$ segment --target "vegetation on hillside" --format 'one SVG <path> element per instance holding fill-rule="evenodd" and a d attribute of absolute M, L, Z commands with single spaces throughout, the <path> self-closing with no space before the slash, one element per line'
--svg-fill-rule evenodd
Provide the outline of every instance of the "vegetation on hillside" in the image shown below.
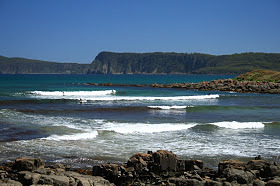
<path fill-rule="evenodd" d="M 91 74 L 241 74 L 258 69 L 273 70 L 280 71 L 280 54 L 276 53 L 247 53 L 227 55 L 218 55 L 220 56 L 197 53 L 164 53 L 160 52 L 152 53 L 124 53 L 102 52 L 96 56 L 94 61 L 90 64 L 64 63 L 49 62 L 22 58 L 9 58 L 0 56 L 0 73 L 5 74 L 20 74 L 41 73 L 76 74 L 80 74 L 84 73 Z"/>
<path fill-rule="evenodd" d="M 239 81 L 253 81 L 270 82 L 276 82 L 280 83 L 280 72 L 268 70 L 264 70 L 258 69 L 259 70 L 254 70 L 254 71 L 243 74 L 236 77 L 235 79 Z"/>
<path fill-rule="evenodd" d="M 21 58 L 10 58 L 2 56 L 0 56 L 0 74 L 33 74 L 31 73 L 37 74 L 35 73 L 42 74 L 81 74 L 85 72 L 83 71 L 87 68 L 88 64 L 66 63 L 60 63 L 44 61 L 36 60 Z"/>
<path fill-rule="evenodd" d="M 155 53 L 123 53 L 101 52 L 98 55 L 89 67 L 86 73 L 115 74 L 242 74 L 257 69 L 280 70 L 280 54 L 276 53 L 247 53 L 227 55 L 222 55 L 218 56 L 206 54 L 194 53 L 189 54 L 187 53 L 163 53 L 159 52 Z"/>

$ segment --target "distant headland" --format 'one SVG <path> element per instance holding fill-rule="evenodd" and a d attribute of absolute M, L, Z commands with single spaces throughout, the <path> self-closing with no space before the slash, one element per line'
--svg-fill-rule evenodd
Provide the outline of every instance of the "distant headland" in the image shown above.
<path fill-rule="evenodd" d="M 161 52 L 149 53 L 125 53 L 101 52 L 96 57 L 91 64 L 67 63 L 61 63 L 20 58 L 11 58 L 0 56 L 0 74 L 241 74 L 258 69 L 273 70 L 280 71 L 280 53 L 246 53 L 226 55 L 215 55 L 196 53 L 165 53 Z"/>

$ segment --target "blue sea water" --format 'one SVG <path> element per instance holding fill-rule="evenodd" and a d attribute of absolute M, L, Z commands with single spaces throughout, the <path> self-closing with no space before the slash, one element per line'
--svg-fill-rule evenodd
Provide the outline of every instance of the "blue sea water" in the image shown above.
<path fill-rule="evenodd" d="M 0 75 L 0 162 L 11 161 L 20 156 L 40 157 L 50 162 L 68 163 L 74 166 L 90 166 L 95 163 L 107 161 L 114 162 L 124 162 L 136 152 L 155 151 L 161 149 L 171 150 L 182 158 L 191 158 L 202 159 L 212 166 L 222 159 L 254 157 L 260 155 L 264 158 L 278 161 L 280 146 L 280 95 L 206 91 L 144 87 L 102 87 L 89 85 L 86 83 L 105 83 L 109 82 L 123 84 L 142 84 L 163 83 L 198 82 L 224 78 L 231 78 L 235 76 L 215 75 L 52 75 L 37 75 Z"/>

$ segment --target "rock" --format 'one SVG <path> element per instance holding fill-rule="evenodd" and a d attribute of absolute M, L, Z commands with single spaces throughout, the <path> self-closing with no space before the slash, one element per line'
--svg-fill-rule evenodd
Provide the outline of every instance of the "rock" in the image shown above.
<path fill-rule="evenodd" d="M 24 157 L 16 159 L 14 164 L 13 165 L 13 170 L 22 171 L 33 171 L 39 168 L 44 168 L 45 164 L 43 159 L 39 158 L 33 158 Z"/>
<path fill-rule="evenodd" d="M 28 171 L 21 171 L 19 172 L 18 173 L 18 178 L 19 182 L 20 182 L 24 185 L 36 185 L 38 182 L 41 176 L 40 174 L 36 173 L 32 173 Z"/>
<path fill-rule="evenodd" d="M 9 180 L 11 179 L 5 181 L 1 181 L 0 179 L 0 185 L 3 186 L 23 186 L 20 182 L 13 180 Z"/>
<path fill-rule="evenodd" d="M 0 170 L 0 180 L 2 180 L 8 176 L 8 172 L 4 171 L 5 170 Z"/>
<path fill-rule="evenodd" d="M 199 160 L 185 160 L 185 170 L 187 171 L 198 170 L 203 169 L 204 165 L 203 161 Z"/>
<path fill-rule="evenodd" d="M 70 185 L 74 185 L 77 184 L 79 186 L 83 186 L 100 185 L 110 185 L 110 182 L 107 180 L 99 176 L 83 175 L 80 174 L 75 172 L 69 171 L 64 172 L 65 177 L 66 176 L 69 177 L 69 183 Z"/>
<path fill-rule="evenodd" d="M 170 152 L 166 150 L 159 150 L 156 152 L 152 154 L 154 161 L 155 164 L 159 164 L 161 169 L 161 171 L 175 171 L 177 166 L 177 156 L 171 152 Z"/>
<path fill-rule="evenodd" d="M 271 180 L 267 182 L 266 186 L 280 186 L 280 181 L 278 180 Z"/>
<path fill-rule="evenodd" d="M 53 172 L 49 169 L 51 168 L 40 168 L 34 171 L 36 173 L 49 175 Z"/>
<path fill-rule="evenodd" d="M 223 175 L 224 174 L 224 170 L 229 168 L 230 170 L 231 168 L 243 170 L 245 169 L 245 163 L 241 161 L 235 160 L 226 160 L 224 161 L 220 161 L 218 167 L 218 173 L 219 175 Z"/>
<path fill-rule="evenodd" d="M 42 175 L 39 180 L 38 183 L 38 184 L 47 185 L 66 186 L 70 185 L 69 184 L 69 178 L 66 176 L 49 175 Z"/>
<path fill-rule="evenodd" d="M 227 168 L 224 170 L 224 174 L 222 175 L 228 182 L 237 181 L 237 183 L 242 184 L 248 184 L 253 182 L 256 177 L 252 172 L 242 170 L 231 168 Z"/>
<path fill-rule="evenodd" d="M 147 167 L 148 163 L 153 161 L 153 158 L 151 154 L 145 153 L 137 153 L 135 154 L 131 157 L 129 159 L 127 163 L 127 167 L 135 167 L 133 168 L 137 171 L 141 171 L 143 168 Z"/>
<path fill-rule="evenodd" d="M 223 186 L 223 184 L 219 182 L 211 180 L 206 180 L 205 184 L 203 185 L 208 186 Z"/>
<path fill-rule="evenodd" d="M 200 186 L 204 185 L 203 183 L 195 179 L 191 179 L 177 178 L 171 178 L 170 177 L 169 182 L 172 183 L 176 184 L 176 186 L 198 186 L 202 185 Z"/>
<path fill-rule="evenodd" d="M 118 177 L 119 172 L 119 168 L 117 164 L 106 164 L 102 165 L 98 165 L 93 167 L 93 176 L 99 176 L 103 177 L 111 182 L 115 182 Z"/>
<path fill-rule="evenodd" d="M 252 160 L 248 162 L 246 166 L 247 168 L 247 169 L 255 171 L 257 176 L 262 177 L 269 177 L 280 176 L 280 168 L 276 163 L 272 164 L 269 162 L 262 160 Z"/>
<path fill-rule="evenodd" d="M 259 180 L 255 180 L 253 183 L 253 186 L 265 186 L 265 182 L 258 179 Z"/>

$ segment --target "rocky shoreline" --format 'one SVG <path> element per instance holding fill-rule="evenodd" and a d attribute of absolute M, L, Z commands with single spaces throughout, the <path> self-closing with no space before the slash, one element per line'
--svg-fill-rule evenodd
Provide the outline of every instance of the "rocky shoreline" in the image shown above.
<path fill-rule="evenodd" d="M 226 160 L 219 162 L 218 170 L 207 168 L 201 160 L 186 160 L 178 159 L 174 153 L 164 150 L 159 150 L 156 152 L 149 151 L 146 153 L 135 153 L 124 165 L 110 164 L 104 164 L 93 166 L 92 170 L 78 169 L 72 169 L 68 166 L 60 164 L 55 164 L 46 166 L 44 160 L 39 158 L 17 158 L 14 163 L 6 163 L 0 166 L 0 185 L 47 185 L 70 186 L 105 185 L 182 185 L 194 185 L 216 186 L 245 185 L 259 186 L 266 185 L 280 185 L 280 165 L 279 163 L 262 160 L 260 156 L 247 162 L 235 160 Z"/>
<path fill-rule="evenodd" d="M 98 83 L 100 84 L 92 83 L 87 83 L 87 85 L 102 86 L 113 86 L 126 87 L 130 86 L 135 87 L 144 87 L 165 88 L 178 88 L 190 90 L 195 89 L 193 90 L 206 91 L 224 91 L 228 92 L 247 93 L 261 93 L 276 94 L 280 94 L 280 83 L 267 82 L 245 81 L 239 81 L 231 79 L 218 79 L 220 80 L 205 81 L 198 83 L 183 83 L 161 84 L 157 84 L 157 83 L 145 85 L 141 84 L 124 84 L 102 83 Z"/>

